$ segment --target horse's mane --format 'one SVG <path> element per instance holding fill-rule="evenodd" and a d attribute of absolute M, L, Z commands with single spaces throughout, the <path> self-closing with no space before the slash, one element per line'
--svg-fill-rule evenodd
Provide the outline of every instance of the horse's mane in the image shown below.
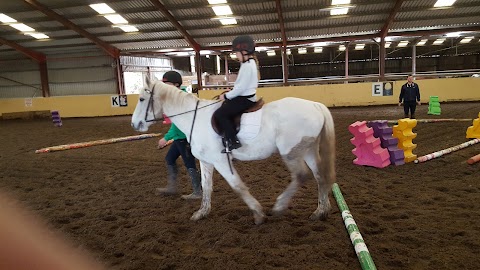
<path fill-rule="evenodd" d="M 156 98 L 160 98 L 163 102 L 167 101 L 169 105 L 180 107 L 186 107 L 186 104 L 194 104 L 198 101 L 208 103 L 212 103 L 217 101 L 202 99 L 198 98 L 195 94 L 185 92 L 172 85 L 166 84 L 160 81 L 155 81 L 153 84 L 153 88 L 155 91 Z M 194 109 L 193 107 L 188 109 Z"/>

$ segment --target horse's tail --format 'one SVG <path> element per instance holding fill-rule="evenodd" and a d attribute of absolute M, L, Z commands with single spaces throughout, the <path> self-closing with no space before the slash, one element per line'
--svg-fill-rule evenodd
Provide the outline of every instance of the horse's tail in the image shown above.
<path fill-rule="evenodd" d="M 335 134 L 334 123 L 333 118 L 328 108 L 324 104 L 320 104 L 321 110 L 324 116 L 324 125 L 321 131 L 320 136 L 320 140 L 324 142 L 320 144 L 320 170 L 324 173 L 327 183 L 334 184 L 336 177 L 335 163 L 336 155 L 336 149 L 335 151 L 336 143 L 336 139 Z"/>

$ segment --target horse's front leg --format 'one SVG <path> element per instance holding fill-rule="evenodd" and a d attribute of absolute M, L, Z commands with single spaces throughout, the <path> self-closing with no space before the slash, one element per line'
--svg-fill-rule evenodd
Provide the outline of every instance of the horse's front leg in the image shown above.
<path fill-rule="evenodd" d="M 198 220 L 206 217 L 209 213 L 211 209 L 211 195 L 213 188 L 213 182 L 212 180 L 213 176 L 213 172 L 214 166 L 211 164 L 200 160 L 201 179 L 202 189 L 203 193 L 201 206 L 199 210 L 192 215 L 191 220 L 197 221 Z"/>
<path fill-rule="evenodd" d="M 259 225 L 263 223 L 265 219 L 265 215 L 263 211 L 262 207 L 258 201 L 251 195 L 246 186 L 241 180 L 241 179 L 234 167 L 232 165 L 233 175 L 227 162 L 222 163 L 218 164 L 216 162 L 215 167 L 219 173 L 223 176 L 228 183 L 235 192 L 240 195 L 243 200 L 247 205 L 253 213 L 254 217 L 255 224 Z"/>

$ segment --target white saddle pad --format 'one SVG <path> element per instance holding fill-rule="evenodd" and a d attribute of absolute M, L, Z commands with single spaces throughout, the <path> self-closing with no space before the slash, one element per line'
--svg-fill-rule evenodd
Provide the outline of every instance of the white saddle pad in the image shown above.
<path fill-rule="evenodd" d="M 254 112 L 242 114 L 240 124 L 240 129 L 238 135 L 237 133 L 237 137 L 241 142 L 244 141 L 254 139 L 258 134 L 260 130 L 261 124 L 261 120 L 263 109 L 263 108 Z"/>

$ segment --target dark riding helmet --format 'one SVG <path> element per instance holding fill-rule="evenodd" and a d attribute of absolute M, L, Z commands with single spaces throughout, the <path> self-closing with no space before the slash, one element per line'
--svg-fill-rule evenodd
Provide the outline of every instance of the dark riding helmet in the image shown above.
<path fill-rule="evenodd" d="M 253 54 L 255 51 L 255 43 L 251 36 L 246 35 L 242 35 L 235 38 L 232 43 L 232 50 L 233 52 L 240 51 L 246 51 L 248 55 L 249 54 Z"/>
<path fill-rule="evenodd" d="M 179 87 L 182 85 L 183 81 L 182 82 L 182 77 L 178 72 L 174 71 L 167 71 L 163 76 L 162 80 L 164 83 L 169 82 L 169 83 L 178 84 L 178 88 Z"/>

